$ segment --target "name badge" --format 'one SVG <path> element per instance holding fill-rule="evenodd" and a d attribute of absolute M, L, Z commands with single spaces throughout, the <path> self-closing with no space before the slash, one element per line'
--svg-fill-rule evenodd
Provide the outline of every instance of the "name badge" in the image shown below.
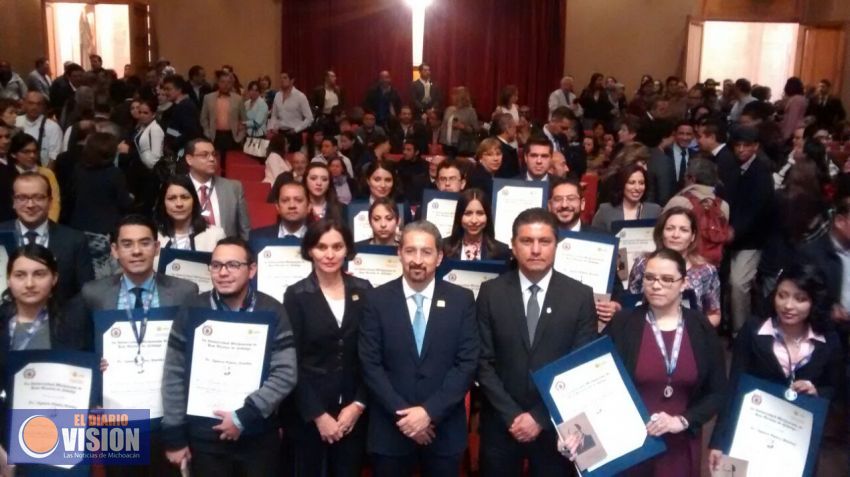
<path fill-rule="evenodd" d="M 551 314 L 552 312 L 552 311 L 551 307 L 547 307 L 546 312 L 547 314 Z"/>
<path fill-rule="evenodd" d="M 444 300 L 439 300 L 436 302 L 436 306 L 439 308 L 444 308 L 445 306 L 446 305 Z"/>
<path fill-rule="evenodd" d="M 355 294 L 353 294 L 352 297 L 352 301 L 359 301 L 359 295 Z"/>

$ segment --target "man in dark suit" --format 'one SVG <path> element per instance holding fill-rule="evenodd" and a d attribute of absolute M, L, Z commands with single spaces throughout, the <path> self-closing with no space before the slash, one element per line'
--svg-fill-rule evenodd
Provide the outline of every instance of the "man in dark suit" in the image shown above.
<path fill-rule="evenodd" d="M 514 178 L 534 182 L 549 182 L 555 178 L 549 172 L 552 161 L 552 156 L 554 149 L 551 142 L 546 138 L 541 136 L 531 137 L 526 144 L 524 153 L 525 169 L 525 173 Z"/>
<path fill-rule="evenodd" d="M 430 182 L 429 175 L 429 164 L 424 160 L 420 154 L 419 145 L 414 141 L 408 140 L 404 142 L 402 152 L 402 160 L 398 162 L 397 171 L 404 191 L 405 199 L 412 204 L 421 204 L 424 191 L 428 186 Z"/>
<path fill-rule="evenodd" d="M 694 126 L 687 121 L 683 120 L 676 123 L 674 130 L 674 140 L 670 147 L 664 149 L 665 156 L 656 155 L 650 160 L 649 169 L 654 181 L 652 189 L 653 193 L 652 201 L 662 206 L 684 186 L 684 179 L 687 169 L 688 161 L 693 152 L 690 147 L 694 137 Z"/>
<path fill-rule="evenodd" d="M 33 242 L 47 247 L 57 259 L 59 278 L 53 294 L 60 304 L 64 304 L 79 293 L 84 284 L 94 279 L 93 267 L 88 248 L 88 242 L 82 233 L 70 228 L 48 221 L 48 211 L 54 198 L 47 179 L 37 172 L 26 172 L 16 176 L 13 180 L 12 192 L 10 196 L 14 197 L 13 203 L 16 219 L 0 223 L 0 231 L 13 233 L 20 247 Z"/>
<path fill-rule="evenodd" d="M 165 133 L 164 145 L 169 152 L 176 154 L 185 147 L 189 141 L 203 137 L 203 130 L 200 123 L 199 114 L 199 107 L 188 97 L 187 92 L 190 88 L 187 82 L 179 75 L 170 75 L 163 79 L 162 88 L 164 93 L 172 105 L 169 109 L 165 111 L 161 126 Z"/>
<path fill-rule="evenodd" d="M 810 99 L 808 109 L 806 113 L 807 116 L 814 116 L 817 126 L 831 131 L 835 130 L 837 123 L 845 119 L 846 113 L 840 98 L 830 95 L 831 83 L 828 79 L 822 79 L 818 85 L 816 95 Z"/>
<path fill-rule="evenodd" d="M 272 195 L 275 199 L 274 206 L 278 215 L 278 224 L 262 227 L 251 231 L 249 236 L 253 239 L 264 239 L 292 237 L 299 239 L 303 238 L 307 229 L 307 219 L 311 208 L 307 190 L 304 184 L 291 178 L 287 178 L 275 182 Z"/>
<path fill-rule="evenodd" d="M 557 453 L 557 434 L 550 421 L 549 414 L 529 374 L 596 338 L 597 319 L 592 289 L 553 270 L 557 239 L 557 221 L 549 211 L 538 208 L 523 211 L 513 223 L 512 247 L 519 268 L 482 284 L 478 297 L 477 312 L 481 342 L 481 358 L 479 363 L 478 378 L 483 396 L 480 424 L 481 444 L 481 476 L 521 476 L 524 460 L 528 459 L 530 476 L 573 475 L 572 464 Z"/>
<path fill-rule="evenodd" d="M 390 124 L 388 134 L 391 144 L 391 153 L 402 153 L 403 146 L 405 142 L 410 141 L 414 143 L 418 151 L 426 151 L 428 142 L 424 125 L 418 122 L 414 122 L 413 112 L 409 106 L 402 106 L 397 121 L 391 121 Z"/>
<path fill-rule="evenodd" d="M 63 75 L 58 78 L 51 84 L 49 98 L 49 104 L 52 111 L 60 121 L 61 124 L 63 110 L 68 102 L 73 100 L 74 94 L 77 88 L 81 85 L 85 71 L 79 64 L 71 63 L 64 67 Z"/>
<path fill-rule="evenodd" d="M 111 239 L 112 254 L 122 268 L 119 274 L 86 283 L 72 305 L 70 318 L 75 328 L 84 329 L 89 341 L 93 336 L 93 314 L 98 311 L 160 308 L 186 305 L 198 295 L 198 287 L 192 282 L 156 273 L 153 267 L 155 257 L 159 250 L 156 227 L 151 219 L 138 215 L 130 215 L 121 219 Z M 110 477 L 130 476 L 151 477 L 165 475 L 171 470 L 165 458 L 160 430 L 153 427 L 150 439 L 150 466 L 107 466 L 106 474 Z M 82 349 L 93 349 L 93 342 L 82 343 Z"/>
<path fill-rule="evenodd" d="M 387 127 L 388 123 L 391 118 L 395 118 L 400 111 L 402 103 L 398 92 L 392 86 L 390 73 L 384 70 L 379 73 L 378 82 L 367 91 L 363 105 L 364 109 L 375 113 L 377 124 L 383 127 Z"/>
<path fill-rule="evenodd" d="M 403 268 L 403 276 L 369 292 L 360 327 L 359 352 L 364 380 L 371 393 L 372 403 L 369 411 L 368 450 L 373 458 L 373 469 L 375 477 L 395 477 L 412 476 L 418 467 L 424 477 L 459 476 L 461 458 L 467 442 L 466 416 L 464 398 L 472 383 L 479 355 L 479 342 L 475 319 L 475 302 L 470 291 L 435 278 L 436 269 L 442 259 L 439 230 L 429 222 L 419 221 L 407 225 L 402 234 L 399 254 Z"/>
<path fill-rule="evenodd" d="M 699 148 L 702 152 L 709 153 L 714 159 L 716 163 L 722 162 L 727 162 L 731 159 L 734 159 L 734 154 L 731 149 L 726 143 L 727 139 L 727 134 L 726 129 L 721 122 L 714 120 L 708 120 L 697 126 L 697 140 Z"/>
<path fill-rule="evenodd" d="M 516 139 L 517 128 L 516 123 L 510 114 L 505 113 L 497 116 L 493 122 L 494 124 L 492 132 L 500 142 L 500 147 L 502 154 L 502 162 L 495 176 L 501 178 L 512 178 L 520 174 L 521 167 L 519 161 L 517 144 Z"/>
<path fill-rule="evenodd" d="M 241 182 L 224 178 L 216 175 L 218 171 L 218 162 L 213 145 L 208 139 L 195 139 L 187 144 L 185 148 L 185 158 L 189 171 L 189 176 L 195 186 L 202 209 L 202 214 L 209 225 L 217 225 L 223 229 L 227 237 L 239 236 L 247 240 L 250 230 L 250 219 L 248 215 L 246 200 Z"/>
<path fill-rule="evenodd" d="M 675 140 L 675 128 L 673 124 L 665 119 L 658 119 L 644 124 L 639 132 L 640 141 L 650 149 L 650 159 L 648 163 L 648 180 L 646 196 L 647 201 L 663 206 L 675 193 L 677 183 L 676 170 L 672 157 L 666 152 Z"/>
<path fill-rule="evenodd" d="M 14 162 L 8 155 L 12 132 L 12 127 L 4 122 L 0 120 L 0 221 L 5 221 L 15 219 L 15 213 L 13 209 L 12 196 L 12 182 L 17 172 Z"/>
<path fill-rule="evenodd" d="M 414 116 L 418 122 L 427 110 L 433 108 L 439 110 L 442 104 L 442 93 L 438 86 L 432 81 L 431 74 L 431 70 L 429 65 L 422 63 L 419 67 L 420 78 L 412 82 L 410 88 L 410 94 L 413 107 Z"/>
<path fill-rule="evenodd" d="M 198 110 L 201 109 L 204 97 L 213 91 L 212 87 L 206 80 L 206 74 L 204 68 L 199 65 L 194 65 L 189 69 L 188 74 L 189 81 L 187 90 L 185 91 L 189 98 Z"/>

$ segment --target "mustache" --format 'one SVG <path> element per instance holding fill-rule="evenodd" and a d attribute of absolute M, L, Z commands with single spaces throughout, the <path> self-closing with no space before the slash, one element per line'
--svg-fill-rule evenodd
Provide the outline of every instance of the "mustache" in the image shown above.
<path fill-rule="evenodd" d="M 557 210 L 558 213 L 563 212 L 570 212 L 574 213 L 578 210 L 576 208 L 567 206 L 565 207 L 559 207 Z"/>

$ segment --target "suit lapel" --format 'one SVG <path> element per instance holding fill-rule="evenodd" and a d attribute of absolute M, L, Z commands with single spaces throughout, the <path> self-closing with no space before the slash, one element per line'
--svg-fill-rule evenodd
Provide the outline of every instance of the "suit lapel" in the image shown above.
<path fill-rule="evenodd" d="M 772 336 L 762 335 L 758 335 L 758 329 L 755 330 L 756 335 L 754 341 L 754 352 L 760 359 L 763 362 L 772 364 L 773 371 L 778 376 L 783 376 L 786 374 L 773 351 L 774 338 Z"/>
<path fill-rule="evenodd" d="M 420 358 L 418 351 L 417 353 L 415 338 L 413 331 L 412 318 L 409 313 L 407 301 L 402 283 L 403 278 L 401 277 L 395 280 L 393 285 L 396 291 L 390 294 L 395 303 L 388 303 L 388 310 L 397 310 L 401 311 L 393 314 L 399 317 L 401 321 L 399 324 L 400 329 L 405 331 L 401 333 L 402 338 L 407 342 L 407 347 L 410 352 L 413 359 L 416 363 Z"/>
<path fill-rule="evenodd" d="M 163 275 L 156 273 L 155 278 L 160 307 L 166 307 L 175 305 L 177 300 L 175 298 L 170 287 L 165 284 L 165 279 Z"/>
<path fill-rule="evenodd" d="M 552 319 L 553 314 L 559 310 L 553 310 L 552 304 L 555 300 L 555 292 L 552 290 L 560 284 L 557 276 L 553 269 L 549 285 L 540 308 L 540 315 L 537 326 L 535 330 L 534 342 L 531 345 L 532 351 L 536 346 L 544 332 L 544 328 L 549 324 Z"/>
<path fill-rule="evenodd" d="M 510 290 L 507 298 L 510 303 L 510 311 L 509 316 L 516 316 L 515 321 L 517 328 L 517 333 L 522 337 L 522 341 L 527 352 L 531 350 L 531 345 L 528 334 L 528 330 L 526 312 L 524 308 L 523 293 L 519 279 L 519 272 L 515 271 L 509 276 L 510 280 L 508 288 Z"/>
<path fill-rule="evenodd" d="M 444 288 L 439 280 L 436 280 L 434 292 L 430 306 L 425 335 L 423 341 L 422 351 L 419 357 L 420 360 L 424 360 L 431 343 L 439 333 L 439 328 L 443 322 L 443 316 L 446 311 L 446 307 L 449 305 L 444 294 Z"/>
<path fill-rule="evenodd" d="M 232 221 L 230 220 L 231 212 L 232 200 L 230 200 L 230 192 L 229 185 L 221 177 L 214 177 L 214 186 L 217 192 L 217 196 L 220 215 L 217 219 L 218 220 L 217 225 L 225 230 L 227 235 L 234 235 L 239 231 L 228 230 L 228 226 Z"/>

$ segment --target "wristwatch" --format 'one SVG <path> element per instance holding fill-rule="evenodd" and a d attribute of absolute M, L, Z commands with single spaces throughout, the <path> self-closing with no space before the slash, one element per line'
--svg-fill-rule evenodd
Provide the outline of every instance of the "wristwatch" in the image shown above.
<path fill-rule="evenodd" d="M 680 415 L 679 415 L 675 417 L 677 417 L 682 425 L 684 430 L 688 429 L 689 427 L 689 423 L 686 418 Z"/>

